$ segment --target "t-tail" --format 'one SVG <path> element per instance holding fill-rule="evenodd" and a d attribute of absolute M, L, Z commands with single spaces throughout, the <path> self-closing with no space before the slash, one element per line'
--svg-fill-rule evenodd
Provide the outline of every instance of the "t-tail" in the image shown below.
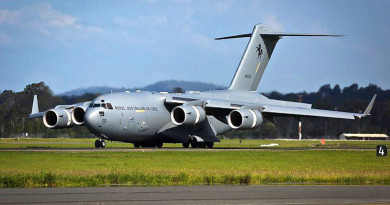
<path fill-rule="evenodd" d="M 249 42 L 238 67 L 228 90 L 255 91 L 256 91 L 268 63 L 270 59 L 274 49 L 278 41 L 284 36 L 322 36 L 339 37 L 344 35 L 335 35 L 313 34 L 305 34 L 283 33 L 274 32 L 271 28 L 261 24 L 255 25 L 252 33 L 232 36 L 216 38 L 216 40 L 228 39 L 237 38 L 250 37 Z"/>

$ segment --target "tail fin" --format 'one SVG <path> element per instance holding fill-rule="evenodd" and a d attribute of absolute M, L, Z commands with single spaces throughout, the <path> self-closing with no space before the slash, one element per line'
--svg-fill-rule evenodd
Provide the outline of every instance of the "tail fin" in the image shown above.
<path fill-rule="evenodd" d="M 229 88 L 231 90 L 256 91 L 263 74 L 270 59 L 274 49 L 279 39 L 280 39 L 284 36 L 325 36 L 338 37 L 343 35 L 333 35 L 311 34 L 303 34 L 281 33 L 276 33 L 272 31 L 272 29 L 261 24 L 255 25 L 252 33 L 233 36 L 224 37 L 215 39 L 218 40 L 236 38 L 250 37 L 250 39 L 246 49 Z"/>

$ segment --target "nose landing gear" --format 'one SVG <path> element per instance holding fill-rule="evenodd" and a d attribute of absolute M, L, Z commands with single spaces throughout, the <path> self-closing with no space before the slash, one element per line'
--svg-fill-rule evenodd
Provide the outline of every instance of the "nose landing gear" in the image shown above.
<path fill-rule="evenodd" d="M 106 144 L 104 140 L 100 139 L 98 140 L 96 140 L 95 143 L 95 148 L 105 148 Z"/>

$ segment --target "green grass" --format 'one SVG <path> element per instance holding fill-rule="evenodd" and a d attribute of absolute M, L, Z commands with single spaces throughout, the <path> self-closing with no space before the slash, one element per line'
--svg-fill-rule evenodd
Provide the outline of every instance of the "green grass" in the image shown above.
<path fill-rule="evenodd" d="M 277 143 L 279 144 L 278 148 L 302 148 L 306 147 L 326 149 L 331 148 L 335 149 L 340 148 L 357 148 L 361 149 L 368 148 L 375 149 L 377 144 L 385 144 L 389 145 L 390 141 L 350 141 L 330 140 L 326 140 L 325 145 L 321 145 L 320 140 L 304 140 L 300 141 L 296 140 L 256 140 L 246 139 L 242 140 L 241 144 L 239 143 L 239 139 L 226 139 L 221 141 L 221 143 L 215 143 L 215 148 L 257 148 L 264 144 Z M 0 141 L 0 149 L 15 148 L 65 148 L 63 149 L 72 148 L 93 148 L 95 139 L 81 139 L 59 138 L 40 139 L 24 138 L 18 139 L 2 138 Z M 113 142 L 107 141 L 107 148 L 133 148 L 132 143 Z M 178 148 L 183 146 L 181 144 L 164 143 L 164 148 Z"/>
<path fill-rule="evenodd" d="M 358 150 L 285 150 L 281 149 L 275 150 L 271 149 L 249 150 L 219 150 L 175 151 L 164 149 L 149 149 L 135 151 L 85 152 L 80 151 L 74 152 L 36 152 L 0 151 L 0 187 L 67 187 L 119 185 L 185 185 L 216 184 L 246 184 L 250 185 L 283 183 L 290 184 L 335 184 L 340 185 L 349 184 L 358 185 L 369 184 L 390 185 L 390 159 L 385 157 L 376 157 L 375 151 L 370 149 Z"/>

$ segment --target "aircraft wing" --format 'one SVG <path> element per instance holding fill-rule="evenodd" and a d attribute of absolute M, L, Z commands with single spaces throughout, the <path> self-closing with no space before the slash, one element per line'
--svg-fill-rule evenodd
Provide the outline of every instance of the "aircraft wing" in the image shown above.
<path fill-rule="evenodd" d="M 305 116 L 320 117 L 332 118 L 347 119 L 354 119 L 369 116 L 374 103 L 376 98 L 376 94 L 375 94 L 366 109 L 363 114 L 359 113 L 352 113 L 335 111 L 325 110 L 315 109 L 311 109 L 292 107 L 281 106 L 269 105 L 265 105 L 264 104 L 262 113 L 267 113 L 279 115 Z"/>
<path fill-rule="evenodd" d="M 293 107 L 277 106 L 270 105 L 265 105 L 267 106 L 263 106 L 263 110 L 262 113 L 267 113 L 277 115 L 283 115 L 302 116 L 323 117 L 331 118 L 348 119 L 355 119 L 355 117 L 362 117 L 362 114 L 355 113 L 351 113 L 335 111 L 326 110 L 314 109 L 297 108 Z"/>
<path fill-rule="evenodd" d="M 258 110 L 265 114 L 275 115 L 290 116 L 324 117 L 327 118 L 352 119 L 360 118 L 364 117 L 369 116 L 375 100 L 376 98 L 376 93 L 369 104 L 364 113 L 352 113 L 336 111 L 325 110 L 317 109 L 311 109 L 311 104 L 289 102 L 285 101 L 279 101 L 279 104 L 269 104 L 261 105 L 253 103 L 245 103 L 233 102 L 226 100 L 209 100 L 193 98 L 183 97 L 178 98 L 174 97 L 168 97 L 166 100 L 167 103 L 190 104 L 195 103 L 199 104 L 203 103 L 204 107 L 209 108 L 215 108 L 228 110 L 232 110 L 246 108 Z"/>
<path fill-rule="evenodd" d="M 37 95 L 34 95 L 33 103 L 32 107 L 32 111 L 31 112 L 28 116 L 29 119 L 43 117 L 47 111 L 45 111 L 39 112 L 38 103 Z M 53 109 L 62 109 L 73 110 L 75 107 L 85 105 L 83 106 L 87 106 L 89 105 L 91 101 L 87 101 L 89 102 L 85 102 L 69 105 L 58 105 Z"/>
<path fill-rule="evenodd" d="M 42 111 L 44 112 L 33 113 L 29 114 L 28 117 L 29 119 L 43 117 L 45 115 L 46 111 Z"/>

